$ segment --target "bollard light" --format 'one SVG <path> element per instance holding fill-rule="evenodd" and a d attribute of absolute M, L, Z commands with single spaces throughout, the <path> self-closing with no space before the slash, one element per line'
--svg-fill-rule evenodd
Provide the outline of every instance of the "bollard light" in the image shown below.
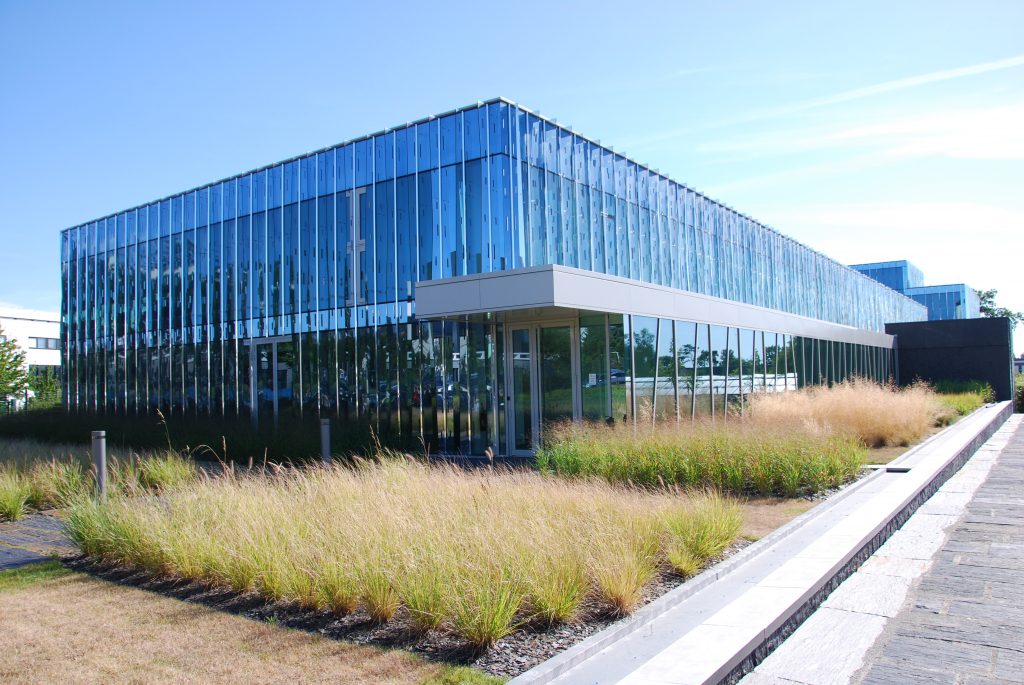
<path fill-rule="evenodd" d="M 101 430 L 99 431 L 92 431 L 91 435 L 92 439 L 92 456 L 96 474 L 98 495 L 102 499 L 106 499 L 107 483 L 106 452 L 106 438 L 105 431 Z"/>

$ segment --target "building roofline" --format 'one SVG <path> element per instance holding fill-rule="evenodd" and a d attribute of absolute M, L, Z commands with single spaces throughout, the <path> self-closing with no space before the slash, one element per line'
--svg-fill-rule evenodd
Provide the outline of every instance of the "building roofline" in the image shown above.
<path fill-rule="evenodd" d="M 359 136 L 299 154 L 199 185 L 113 212 L 61 229 L 61 233 L 86 224 L 97 222 L 194 192 L 286 164 L 388 133 L 404 129 L 461 112 L 500 102 L 519 107 L 515 103 L 505 97 L 497 97 L 446 111 L 442 113 L 428 116 Z"/>
<path fill-rule="evenodd" d="M 51 323 L 60 323 L 60 313 L 53 311 L 39 310 L 16 307 L 6 307 L 0 307 L 0 319 L 31 321 Z"/>
<path fill-rule="evenodd" d="M 974 290 L 972 287 L 965 283 L 950 283 L 946 284 L 933 284 L 921 286 L 914 286 L 906 289 L 909 290 L 920 290 L 934 288 L 943 288 L 947 289 L 954 288 L 963 288 L 973 292 Z"/>
<path fill-rule="evenodd" d="M 737 210 L 724 202 L 672 178 L 647 164 L 634 159 L 608 145 L 581 133 L 572 128 L 504 96 L 499 96 L 414 120 L 310 151 L 171 194 L 61 229 L 62 233 L 86 224 L 100 221 L 207 188 L 232 180 L 365 140 L 384 134 L 404 129 L 461 112 L 501 102 L 516 108 L 573 134 L 585 141 L 608 151 L 616 156 L 633 163 L 667 181 L 680 186 L 755 224 L 787 241 L 791 242 L 873 283 L 879 282 L 830 256 L 752 217 Z M 907 296 L 890 288 L 898 295 Z M 920 304 L 908 297 L 915 304 Z"/>

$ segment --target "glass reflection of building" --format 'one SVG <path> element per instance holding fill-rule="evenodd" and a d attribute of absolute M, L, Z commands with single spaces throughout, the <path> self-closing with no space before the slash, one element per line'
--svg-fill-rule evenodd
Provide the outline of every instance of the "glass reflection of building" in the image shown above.
<path fill-rule="evenodd" d="M 576 418 L 622 421 L 719 416 L 753 392 L 774 392 L 859 374 L 882 380 L 893 373 L 892 338 L 881 333 L 885 322 L 925 319 L 925 307 L 765 226 L 600 145 L 506 100 L 494 100 L 364 137 L 67 229 L 62 234 L 62 326 L 66 403 L 72 410 L 244 416 L 259 424 L 312 416 L 371 423 L 382 435 L 436 452 L 528 454 L 547 421 Z M 700 305 L 707 314 L 684 319 L 668 312 L 646 317 L 644 309 L 505 306 L 418 316 L 417 288 L 489 275 L 533 274 L 549 264 L 558 273 L 617 277 L 616 287 L 648 287 Z M 495 287 L 516 295 L 509 282 Z"/>
<path fill-rule="evenodd" d="M 927 307 L 927 317 L 930 321 L 975 318 L 981 317 L 979 297 L 977 291 L 963 283 L 925 286 L 922 271 L 906 260 L 852 265 L 852 268 Z"/>

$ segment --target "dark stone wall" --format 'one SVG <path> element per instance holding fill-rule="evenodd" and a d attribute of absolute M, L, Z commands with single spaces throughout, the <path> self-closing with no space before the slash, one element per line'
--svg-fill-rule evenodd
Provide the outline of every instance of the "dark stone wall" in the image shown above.
<path fill-rule="evenodd" d="M 987 382 L 992 386 L 998 401 L 1013 400 L 1012 351 L 1012 329 L 1008 318 L 979 318 L 974 319 L 915 322 L 886 324 L 886 333 L 896 336 L 898 382 L 903 386 L 919 378 L 931 382 L 943 380 L 964 381 L 971 380 Z"/>

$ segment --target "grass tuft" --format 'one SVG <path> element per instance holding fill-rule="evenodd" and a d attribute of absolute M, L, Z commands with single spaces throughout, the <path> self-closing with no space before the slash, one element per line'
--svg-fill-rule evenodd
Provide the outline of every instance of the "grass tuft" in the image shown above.
<path fill-rule="evenodd" d="M 436 674 L 427 678 L 421 685 L 501 685 L 505 680 L 467 667 L 451 666 L 446 665 Z"/>
<path fill-rule="evenodd" d="M 0 468 L 0 520 L 15 521 L 20 520 L 25 514 L 29 503 L 33 497 L 33 489 L 30 482 L 25 478 L 21 476 L 11 467 Z"/>
<path fill-rule="evenodd" d="M 0 440 L 0 520 L 16 520 L 30 511 L 64 507 L 95 492 L 95 474 L 90 463 L 71 446 L 47 445 L 29 440 Z M 173 451 L 151 452 L 141 454 L 125 453 L 115 450 L 108 460 L 108 486 L 111 491 L 136 495 L 161 491 L 191 482 L 198 477 L 198 470 L 192 460 Z"/>

